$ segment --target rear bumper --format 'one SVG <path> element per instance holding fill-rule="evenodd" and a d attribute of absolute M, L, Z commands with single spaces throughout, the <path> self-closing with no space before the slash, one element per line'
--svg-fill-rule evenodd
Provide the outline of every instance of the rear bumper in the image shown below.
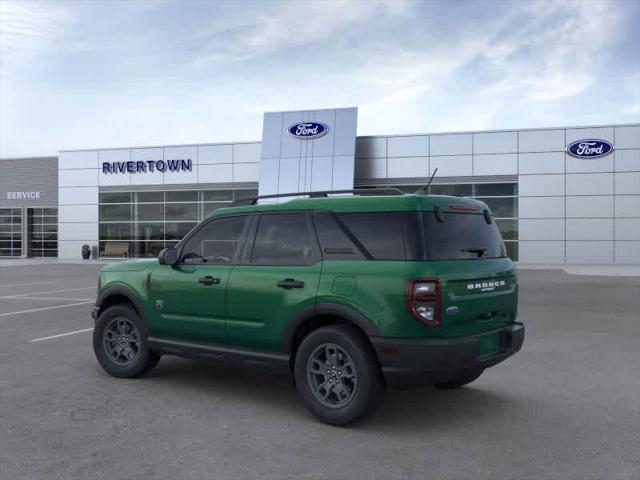
<path fill-rule="evenodd" d="M 464 374 L 470 370 L 483 369 L 496 365 L 517 352 L 523 346 L 525 327 L 520 322 L 502 328 L 470 336 L 449 339 L 433 338 L 408 339 L 400 338 L 370 337 L 380 362 L 385 380 L 389 386 L 400 388 L 409 388 L 449 381 Z M 499 340 L 498 352 L 487 355 L 480 355 L 480 336 L 497 332 Z"/>

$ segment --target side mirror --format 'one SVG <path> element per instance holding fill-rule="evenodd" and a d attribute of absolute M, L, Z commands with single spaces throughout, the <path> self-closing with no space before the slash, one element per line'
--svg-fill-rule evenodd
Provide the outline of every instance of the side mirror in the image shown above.
<path fill-rule="evenodd" d="M 160 265 L 166 265 L 173 266 L 178 263 L 177 252 L 175 248 L 168 247 L 163 249 L 159 254 L 158 258 Z"/>

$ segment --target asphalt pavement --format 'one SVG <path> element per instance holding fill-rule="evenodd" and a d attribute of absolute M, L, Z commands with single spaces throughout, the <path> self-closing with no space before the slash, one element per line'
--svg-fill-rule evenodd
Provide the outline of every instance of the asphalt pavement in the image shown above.
<path fill-rule="evenodd" d="M 519 319 L 526 324 L 527 332 L 522 352 L 484 373 L 474 384 L 456 391 L 421 390 L 389 392 L 381 410 L 373 418 L 347 428 L 330 427 L 314 420 L 298 400 L 289 378 L 264 370 L 226 369 L 218 364 L 167 357 L 145 378 L 126 380 L 111 378 L 96 364 L 91 345 L 91 311 L 100 264 L 3 265 L 0 260 L 0 479 L 256 479 L 640 479 L 640 277 L 570 275 L 560 270 L 521 270 Z"/>

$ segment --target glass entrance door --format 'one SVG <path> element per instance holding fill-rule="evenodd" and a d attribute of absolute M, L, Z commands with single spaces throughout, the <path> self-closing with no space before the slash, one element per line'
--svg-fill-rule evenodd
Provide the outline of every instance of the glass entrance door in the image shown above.
<path fill-rule="evenodd" d="M 28 247 L 27 255 L 30 257 L 57 257 L 58 253 L 58 208 L 27 208 L 27 225 Z"/>

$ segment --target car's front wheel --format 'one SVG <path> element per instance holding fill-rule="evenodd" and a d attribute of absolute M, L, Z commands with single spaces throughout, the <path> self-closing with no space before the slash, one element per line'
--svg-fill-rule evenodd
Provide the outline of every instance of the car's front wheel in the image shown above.
<path fill-rule="evenodd" d="M 297 352 L 295 362 L 295 375 L 297 391 L 307 407 L 321 421 L 333 425 L 346 425 L 372 414 L 380 405 L 384 395 L 384 384 L 375 354 L 361 333 L 357 329 L 347 326 L 341 325 L 321 328 L 310 333 L 302 342 Z"/>
<path fill-rule="evenodd" d="M 104 370 L 114 377 L 127 378 L 139 376 L 147 372 L 159 362 L 160 355 L 149 350 L 147 343 L 147 326 L 133 309 L 126 305 L 115 305 L 104 310 L 97 319 L 93 334 L 93 347 L 97 360 Z"/>

